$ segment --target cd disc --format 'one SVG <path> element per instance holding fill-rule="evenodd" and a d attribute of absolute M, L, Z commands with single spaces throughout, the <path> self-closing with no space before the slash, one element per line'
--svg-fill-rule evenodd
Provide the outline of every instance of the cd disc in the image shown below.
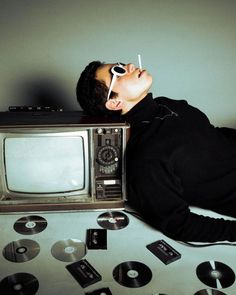
<path fill-rule="evenodd" d="M 15 295 L 32 295 L 36 294 L 37 290 L 38 290 L 39 286 L 38 280 L 32 274 L 26 273 L 18 273 L 11 275 L 4 278 L 0 283 L 0 294 Z"/>
<path fill-rule="evenodd" d="M 116 212 L 110 211 L 109 211 L 98 216 L 97 221 L 100 226 L 106 229 L 114 230 L 118 230 L 123 228 L 127 226 L 129 222 L 128 216 L 124 214 L 125 213 L 114 211 Z"/>
<path fill-rule="evenodd" d="M 30 260 L 37 256 L 40 250 L 40 248 L 39 244 L 35 241 L 27 239 L 20 239 L 22 240 L 14 241 L 5 246 L 3 250 L 3 256 L 8 260 L 14 262 L 25 262 Z"/>
<path fill-rule="evenodd" d="M 57 259 L 61 261 L 68 262 L 78 261 L 86 255 L 86 247 L 85 243 L 79 240 L 75 239 L 64 239 L 66 240 L 61 240 L 57 242 L 52 246 L 51 251 L 52 255 Z"/>
<path fill-rule="evenodd" d="M 134 261 L 127 261 L 129 262 L 124 262 L 116 266 L 113 271 L 113 276 L 116 281 L 120 284 L 127 287 L 134 288 L 141 287 L 149 283 L 152 277 L 152 273 L 148 266 L 140 262 Z"/>
<path fill-rule="evenodd" d="M 213 289 L 205 289 L 201 290 L 195 293 L 194 295 L 226 295 L 226 294 L 217 290 Z"/>
<path fill-rule="evenodd" d="M 220 262 L 214 261 L 207 261 L 205 262 L 204 262 L 199 265 L 198 266 L 196 270 L 197 275 L 200 281 L 209 286 L 213 288 L 221 289 L 222 288 L 226 288 L 230 286 L 234 283 L 235 279 L 235 275 L 232 269 L 228 266 L 227 265 Z"/>
<path fill-rule="evenodd" d="M 29 216 L 23 217 L 17 220 L 14 225 L 14 230 L 19 233 L 21 234 L 28 235 L 36 234 L 43 231 L 47 226 L 47 222 L 43 217 L 37 216 L 31 215 L 33 216 Z"/>

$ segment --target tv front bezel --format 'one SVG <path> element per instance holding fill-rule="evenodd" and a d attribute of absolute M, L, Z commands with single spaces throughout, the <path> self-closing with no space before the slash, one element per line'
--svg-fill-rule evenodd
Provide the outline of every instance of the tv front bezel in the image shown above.
<path fill-rule="evenodd" d="M 29 114 L 17 113 L 18 114 L 6 113 L 1 113 L 4 115 L 0 119 L 0 140 L 2 145 L 4 137 L 9 135 L 14 136 L 22 132 L 28 132 L 33 134 L 43 132 L 55 130 L 60 133 L 71 131 L 86 131 L 88 135 L 88 148 L 84 148 L 89 152 L 89 164 L 86 166 L 89 167 L 89 191 L 83 195 L 71 194 L 70 197 L 66 198 L 62 195 L 54 198 L 43 197 L 35 199 L 26 197 L 24 200 L 20 199 L 15 193 L 15 199 L 12 199 L 10 194 L 5 187 L 3 191 L 5 195 L 0 197 L 0 213 L 31 212 L 45 212 L 66 211 L 116 209 L 124 209 L 124 204 L 126 200 L 125 153 L 126 144 L 129 136 L 129 125 L 125 122 L 118 120 L 90 117 L 80 112 L 67 112 L 66 115 L 63 111 L 63 113 L 48 114 L 44 113 L 37 114 L 33 113 Z M 122 130 L 122 189 L 122 195 L 120 198 L 104 200 L 99 200 L 94 197 L 95 193 L 95 189 L 91 182 L 94 177 L 93 163 L 94 159 L 94 155 L 92 151 L 93 147 L 92 130 L 97 130 L 101 128 L 121 128 Z M 3 165 L 3 156 L 1 153 L 0 165 Z M 4 182 L 2 174 L 1 175 L 0 183 Z"/>

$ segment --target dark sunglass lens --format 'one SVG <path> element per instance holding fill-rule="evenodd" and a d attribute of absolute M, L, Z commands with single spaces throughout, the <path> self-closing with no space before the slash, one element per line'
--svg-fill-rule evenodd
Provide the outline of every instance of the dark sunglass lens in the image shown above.
<path fill-rule="evenodd" d="M 127 64 L 119 62 L 120 65 L 125 66 Z"/>
<path fill-rule="evenodd" d="M 127 71 L 123 68 L 118 66 L 115 66 L 114 69 L 115 72 L 119 74 L 123 74 Z"/>

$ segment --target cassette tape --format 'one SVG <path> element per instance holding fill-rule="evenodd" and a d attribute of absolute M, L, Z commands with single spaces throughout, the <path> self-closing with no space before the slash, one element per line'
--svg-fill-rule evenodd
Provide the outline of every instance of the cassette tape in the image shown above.
<path fill-rule="evenodd" d="M 149 250 L 165 264 L 167 264 L 166 265 L 175 261 L 181 258 L 181 254 L 172 247 L 166 242 L 163 240 L 158 240 L 146 246 L 148 250 Z"/>
<path fill-rule="evenodd" d="M 67 269 L 77 281 L 81 286 L 82 288 L 86 288 L 86 287 L 95 283 L 101 280 L 102 278 L 101 276 L 86 259 L 84 259 L 73 263 L 66 266 Z"/>
<path fill-rule="evenodd" d="M 88 293 L 85 293 L 85 295 L 112 295 L 112 294 L 109 288 L 100 288 L 102 289 L 98 289 Z"/>
<path fill-rule="evenodd" d="M 88 249 L 107 249 L 107 230 L 105 229 L 87 229 L 86 236 L 86 244 Z"/>

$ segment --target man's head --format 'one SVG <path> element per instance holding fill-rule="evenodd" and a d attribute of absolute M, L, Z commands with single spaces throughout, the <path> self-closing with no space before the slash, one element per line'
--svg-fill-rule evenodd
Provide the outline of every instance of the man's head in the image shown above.
<path fill-rule="evenodd" d="M 151 87 L 152 81 L 151 75 L 145 70 L 141 70 L 132 64 L 122 64 L 125 74 L 116 76 L 114 80 L 114 71 L 111 69 L 118 64 L 107 64 L 96 61 L 90 63 L 83 71 L 78 82 L 76 90 L 78 101 L 83 109 L 90 114 L 104 114 L 117 112 L 126 113 L 137 103 L 145 97 Z M 113 76 L 114 83 L 112 86 L 112 90 L 107 101 L 108 91 L 111 85 L 112 78 Z"/>

